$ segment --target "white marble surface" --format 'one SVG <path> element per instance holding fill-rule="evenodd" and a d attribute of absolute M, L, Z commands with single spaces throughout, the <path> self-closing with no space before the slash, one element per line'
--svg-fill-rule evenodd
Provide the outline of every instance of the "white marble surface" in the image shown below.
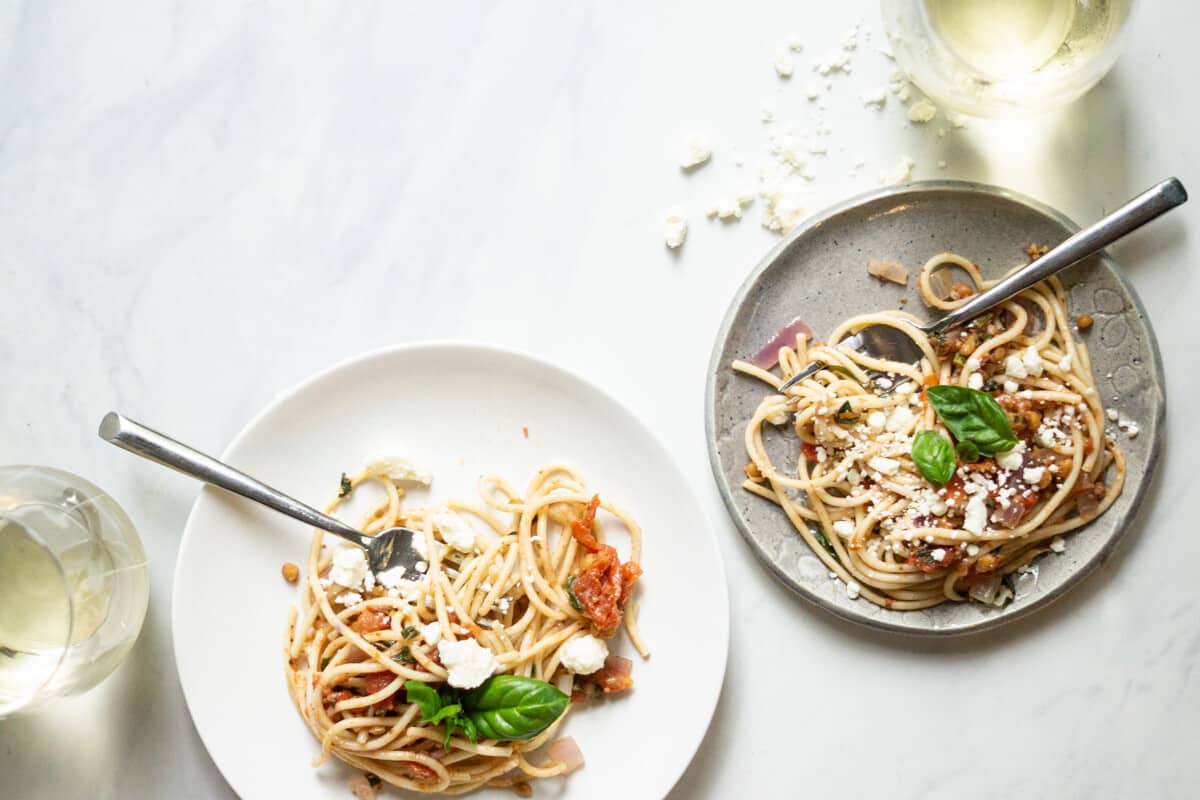
<path fill-rule="evenodd" d="M 916 177 L 958 177 L 1006 183 L 1086 221 L 1170 172 L 1200 188 L 1200 114 L 1195 106 L 1200 10 L 1188 3 L 1144 2 L 1126 55 L 1101 86 L 1069 110 L 1020 125 L 977 123 L 939 138 L 936 125 L 910 127 L 893 97 L 882 114 L 862 107 L 857 94 L 885 85 L 891 66 L 872 46 L 882 41 L 875 2 L 714 4 L 674 3 L 23 3 L 0 1 L 0 304 L 0 462 L 50 463 L 91 477 L 116 495 L 139 524 L 152 562 L 152 608 L 134 656 L 103 687 L 36 717 L 0 722 L 0 796 L 18 798 L 231 798 L 190 724 L 174 669 L 169 618 L 176 540 L 198 487 L 101 444 L 93 433 L 102 413 L 114 407 L 216 451 L 271 397 L 318 368 L 371 347 L 425 338 L 471 338 L 523 348 L 571 366 L 612 391 L 663 433 L 704 498 L 728 566 L 735 624 L 724 696 L 704 746 L 673 797 L 1194 797 L 1200 794 L 1200 688 L 1192 666 L 1200 654 L 1195 513 L 1197 422 L 1198 201 L 1113 250 L 1138 287 L 1160 333 L 1171 405 L 1164 462 L 1144 513 L 1118 556 L 1057 605 L 1009 628 L 961 641 L 921 642 L 859 630 L 800 603 L 761 569 L 724 514 L 704 454 L 701 393 L 711 341 L 732 291 L 776 238 L 759 226 L 756 207 L 737 225 L 712 224 L 701 215 L 713 192 L 751 181 L 766 140 L 758 114 L 763 101 L 807 129 L 825 119 L 832 152 L 813 163 L 812 208 L 868 188 L 905 152 L 917 159 Z M 852 74 L 836 76 L 825 113 L 802 97 L 810 64 L 862 18 L 873 39 L 859 45 Z M 680 141 L 689 130 L 707 131 L 718 147 L 714 162 L 687 176 L 674 167 Z M 678 256 L 661 245 L 662 210 L 678 202 L 690 210 L 692 233 Z M 772 59 L 794 30 L 807 45 L 791 83 L 775 78 Z"/>

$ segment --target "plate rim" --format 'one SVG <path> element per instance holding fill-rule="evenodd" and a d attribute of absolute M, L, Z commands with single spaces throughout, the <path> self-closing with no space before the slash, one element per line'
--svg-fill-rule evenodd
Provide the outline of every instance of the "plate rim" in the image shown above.
<path fill-rule="evenodd" d="M 1050 591 L 1020 609 L 964 625 L 947 628 L 906 626 L 838 606 L 794 580 L 774 562 L 739 513 L 732 490 L 725 478 L 716 444 L 715 398 L 717 377 L 721 368 L 721 352 L 739 311 L 765 271 L 777 262 L 791 244 L 834 217 L 874 201 L 914 194 L 941 192 L 986 195 L 1022 205 L 1062 225 L 1071 234 L 1081 227 L 1065 214 L 1040 201 L 1005 187 L 972 181 L 934 179 L 882 187 L 861 192 L 810 215 L 760 259 L 732 297 L 714 339 L 705 382 L 704 409 L 706 445 L 711 472 L 729 517 L 760 563 L 794 595 L 839 618 L 870 629 L 917 638 L 945 638 L 966 636 L 1006 625 L 1046 608 L 1073 588 L 1111 557 L 1139 515 L 1146 495 L 1154 481 L 1164 439 L 1167 397 L 1162 357 L 1152 323 L 1140 297 L 1122 269 L 1104 249 L 1098 255 L 1133 302 L 1131 310 L 1145 324 L 1159 402 L 1155 419 L 1155 430 L 1144 471 L 1146 476 L 1134 492 L 1127 516 L 1092 557 Z"/>
<path fill-rule="evenodd" d="M 337 373 L 373 359 L 390 357 L 414 351 L 459 350 L 501 355 L 524 360 L 540 368 L 577 381 L 622 411 L 652 446 L 658 448 L 678 474 L 693 506 L 703 519 L 715 556 L 719 589 L 718 606 L 724 610 L 718 630 L 721 641 L 719 678 L 704 717 L 705 723 L 697 732 L 690 746 L 690 756 L 671 774 L 667 792 L 672 791 L 693 763 L 712 726 L 728 674 L 731 618 L 728 577 L 720 544 L 713 521 L 699 500 L 695 487 L 661 437 L 644 422 L 630 407 L 601 386 L 549 359 L 518 348 L 466 339 L 443 339 L 394 343 L 377 347 L 341 359 L 304 377 L 277 394 L 245 423 L 220 452 L 219 459 L 227 462 L 228 456 L 266 417 L 313 385 Z M 240 797 L 240 793 L 210 748 L 193 712 L 193 702 L 180 670 L 179 577 L 187 543 L 192 538 L 192 528 L 201 504 L 207 496 L 219 493 L 218 489 L 203 483 L 185 518 L 171 580 L 170 600 L 171 650 L 175 663 L 175 671 L 191 724 L 209 758 L 231 790 Z M 563 792 L 569 797 L 569 785 Z"/>

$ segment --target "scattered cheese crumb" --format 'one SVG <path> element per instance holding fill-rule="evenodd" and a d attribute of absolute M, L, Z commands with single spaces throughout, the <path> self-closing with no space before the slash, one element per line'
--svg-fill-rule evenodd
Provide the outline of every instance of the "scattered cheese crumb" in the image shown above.
<path fill-rule="evenodd" d="M 972 372 L 968 378 L 968 387 L 975 390 L 981 390 L 984 382 L 982 374 L 978 372 Z"/>
<path fill-rule="evenodd" d="M 931 120 L 937 115 L 937 107 L 926 98 L 922 98 L 913 103 L 909 108 L 907 116 L 910 121 L 922 124 Z"/>
<path fill-rule="evenodd" d="M 868 461 L 869 467 L 884 475 L 893 475 L 899 470 L 900 462 L 894 459 L 881 456 L 873 456 Z"/>
<path fill-rule="evenodd" d="M 680 166 L 685 169 L 695 168 L 707 162 L 712 157 L 712 147 L 707 137 L 698 133 L 692 133 L 686 137 L 681 148 L 680 159 Z"/>
<path fill-rule="evenodd" d="M 778 54 L 774 63 L 774 68 L 777 74 L 780 78 L 787 79 L 791 78 L 794 73 L 794 63 L 789 55 L 785 52 Z"/>
<path fill-rule="evenodd" d="M 750 192 L 731 192 L 722 197 L 715 198 L 706 212 L 707 216 L 711 218 L 715 217 L 725 221 L 742 219 L 742 211 L 753 202 L 754 196 Z"/>
<path fill-rule="evenodd" d="M 688 227 L 684 209 L 675 205 L 667 210 L 664 228 L 664 239 L 667 246 L 672 249 L 676 249 L 682 245 L 686 238 Z"/>
<path fill-rule="evenodd" d="M 898 163 L 892 169 L 885 172 L 880 175 L 880 185 L 891 185 L 905 183 L 909 182 L 912 178 L 912 172 L 915 162 L 910 156 L 902 156 Z"/>
<path fill-rule="evenodd" d="M 847 537 L 853 534 L 855 527 L 854 523 L 849 520 L 842 519 L 833 522 L 832 525 L 833 531 L 840 536 Z"/>
<path fill-rule="evenodd" d="M 856 581 L 851 580 L 847 585 L 846 588 L 847 597 L 852 600 L 857 599 L 861 591 L 861 585 Z"/>
<path fill-rule="evenodd" d="M 982 534 L 987 520 L 987 508 L 985 498 L 986 494 L 981 492 L 973 495 L 967 505 L 963 525 L 964 529 L 975 534 Z"/>
<path fill-rule="evenodd" d="M 1049 546 L 1052 551 L 1056 553 L 1063 553 L 1066 548 L 1066 544 L 1064 538 L 1060 536 L 1056 536 L 1052 538 Z"/>
<path fill-rule="evenodd" d="M 885 89 L 879 89 L 863 95 L 862 94 L 860 99 L 865 107 L 872 107 L 878 110 L 882 110 L 886 104 L 887 94 Z"/>

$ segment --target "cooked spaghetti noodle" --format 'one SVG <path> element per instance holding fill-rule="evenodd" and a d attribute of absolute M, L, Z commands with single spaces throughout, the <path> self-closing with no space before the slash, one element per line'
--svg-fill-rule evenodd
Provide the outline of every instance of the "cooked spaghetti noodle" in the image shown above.
<path fill-rule="evenodd" d="M 635 604 L 627 597 L 640 571 L 641 530 L 630 514 L 591 495 L 573 470 L 557 464 L 538 471 L 523 496 L 498 476 L 480 478 L 481 502 L 452 502 L 436 508 L 402 508 L 403 489 L 388 475 L 369 469 L 343 481 L 343 496 L 364 481 L 378 481 L 387 494 L 361 527 L 369 535 L 400 524 L 421 532 L 428 560 L 419 581 L 389 581 L 386 574 L 344 577 L 338 565 L 360 555 L 318 531 L 312 541 L 299 609 L 292 609 L 286 640 L 287 678 L 293 701 L 323 748 L 314 766 L 330 754 L 386 783 L 416 792 L 458 794 L 483 786 L 518 786 L 531 779 L 561 775 L 580 763 L 580 758 L 554 758 L 554 743 L 546 756 L 532 753 L 550 741 L 577 700 L 631 687 L 627 660 L 611 656 L 586 676 L 564 666 L 564 645 L 592 634 L 610 638 L 621 624 L 643 658 L 649 654 L 638 632 Z M 443 729 L 424 722 L 417 705 L 406 702 L 405 681 L 442 685 L 453 678 L 440 656 L 446 643 L 470 642 L 483 646 L 494 660 L 492 672 L 537 678 L 574 694 L 570 708 L 532 739 L 508 741 L 443 734 Z M 612 521 L 628 530 L 629 561 L 621 565 L 603 534 Z M 617 592 L 584 594 L 584 583 L 599 571 Z M 593 520 L 598 507 L 612 517 L 602 526 Z M 592 649 L 603 660 L 606 649 L 593 640 Z M 330 513 L 342 502 L 341 495 L 329 507 Z M 466 516 L 488 530 L 480 533 Z"/>
<path fill-rule="evenodd" d="M 999 605 L 1013 596 L 1003 579 L 1050 549 L 1062 551 L 1063 536 L 1104 512 L 1122 490 L 1125 463 L 1120 449 L 1105 431 L 1104 414 L 1086 346 L 1072 338 L 1063 286 L 1052 277 L 961 328 L 930 339 L 907 323 L 917 318 L 900 311 L 885 311 L 846 319 L 828 338 L 833 344 L 869 325 L 887 325 L 910 335 L 924 356 L 918 365 L 878 360 L 844 346 L 808 341 L 803 333 L 778 352 L 780 375 L 740 360 L 733 367 L 778 389 L 785 380 L 816 361 L 827 366 L 783 393 L 768 393 L 746 426 L 745 445 L 750 459 L 743 488 L 779 505 L 813 552 L 846 584 L 848 594 L 895 610 L 916 609 L 967 599 Z M 911 454 L 914 435 L 923 430 L 945 431 L 925 388 L 951 384 L 987 392 L 1005 411 L 1019 444 L 1011 450 L 969 463 L 954 462 L 952 477 L 940 488 L 923 477 Z M 945 252 L 927 261 L 916 282 L 922 301 L 939 310 L 953 309 L 996 282 L 984 280 L 977 266 L 961 256 Z M 772 463 L 763 428 L 790 424 L 798 438 L 794 469 Z M 945 267 L 959 267 L 970 281 L 945 289 Z"/>

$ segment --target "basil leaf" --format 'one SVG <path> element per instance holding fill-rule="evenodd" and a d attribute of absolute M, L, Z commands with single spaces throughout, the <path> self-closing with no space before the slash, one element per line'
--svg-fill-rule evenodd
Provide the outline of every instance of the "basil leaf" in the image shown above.
<path fill-rule="evenodd" d="M 458 716 L 462 709 L 460 704 L 443 705 L 433 716 L 425 720 L 427 722 L 431 724 L 437 724 L 450 718 L 454 718 Z M 451 727 L 449 724 L 447 727 Z"/>
<path fill-rule="evenodd" d="M 953 447 L 947 438 L 933 430 L 921 430 L 914 438 L 911 451 L 913 461 L 921 473 L 929 482 L 939 486 L 945 485 L 954 474 L 956 463 Z"/>
<path fill-rule="evenodd" d="M 957 452 L 964 462 L 969 463 L 973 463 L 979 460 L 980 454 L 978 448 L 973 442 L 968 440 L 957 443 Z"/>
<path fill-rule="evenodd" d="M 433 688 L 421 681 L 415 680 L 405 681 L 406 696 L 407 702 L 415 704 L 419 707 L 423 720 L 428 721 L 438 714 L 442 706 L 442 702 L 437 693 Z"/>
<path fill-rule="evenodd" d="M 573 609 L 582 613 L 583 608 L 574 591 L 574 585 L 578 576 L 570 576 L 564 584 L 564 588 L 568 595 L 570 603 Z"/>
<path fill-rule="evenodd" d="M 478 730 L 473 720 L 469 717 L 460 717 L 458 721 L 471 742 L 476 745 L 478 741 Z"/>
<path fill-rule="evenodd" d="M 401 634 L 402 638 L 406 640 L 412 639 L 417 637 L 419 632 L 414 626 L 407 626 L 402 629 Z"/>
<path fill-rule="evenodd" d="M 837 557 L 836 551 L 823 532 L 823 531 L 818 528 L 810 528 L 819 544 L 836 559 Z"/>
<path fill-rule="evenodd" d="M 971 442 L 982 456 L 990 456 L 1006 451 L 1016 446 L 1017 440 L 1005 412 L 991 396 L 983 392 L 959 386 L 940 385 L 927 388 L 926 394 L 941 420 L 959 442 Z"/>
<path fill-rule="evenodd" d="M 818 365 L 820 370 L 828 370 L 848 378 L 862 385 L 857 376 L 847 367 L 837 364 L 832 364 L 822 361 L 813 362 Z"/>
<path fill-rule="evenodd" d="M 472 721 L 481 737 L 499 740 L 522 740 L 531 738 L 553 723 L 567 708 L 570 698 L 554 686 L 542 680 L 514 675 L 500 675 L 489 678 L 480 686 L 464 696 L 462 704 L 466 711 L 464 716 Z"/>

